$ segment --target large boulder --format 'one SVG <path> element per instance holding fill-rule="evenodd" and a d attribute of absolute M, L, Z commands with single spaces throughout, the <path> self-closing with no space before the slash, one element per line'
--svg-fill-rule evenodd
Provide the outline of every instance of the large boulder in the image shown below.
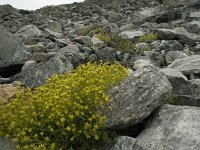
<path fill-rule="evenodd" d="M 19 81 L 23 83 L 26 86 L 30 88 L 35 88 L 44 84 L 47 78 L 48 78 L 55 74 L 61 74 L 69 70 L 73 70 L 73 66 L 71 62 L 71 58 L 66 58 L 65 56 L 61 55 L 57 55 L 53 57 L 48 61 L 44 62 L 37 65 L 33 65 L 26 69 L 23 69 L 23 71 L 10 79 L 13 81 Z"/>
<path fill-rule="evenodd" d="M 153 117 L 148 123 L 147 126 L 140 134 L 136 139 L 137 140 L 136 144 L 140 146 L 145 150 L 199 150 L 200 148 L 200 108 L 196 107 L 182 106 L 164 105 Z"/>
<path fill-rule="evenodd" d="M 175 39 L 176 35 L 176 32 L 174 30 L 165 28 L 157 28 L 159 29 L 154 29 L 154 33 L 156 33 L 157 34 L 159 39 L 166 40 L 171 40 Z"/>
<path fill-rule="evenodd" d="M 157 24 L 162 23 L 168 23 L 172 21 L 177 20 L 182 18 L 182 14 L 180 10 L 171 10 L 167 11 L 159 15 L 156 19 L 156 23 L 159 23 Z"/>
<path fill-rule="evenodd" d="M 22 41 L 19 39 L 14 35 L 6 30 L 4 27 L 0 26 L 0 71 L 2 67 L 7 67 L 13 65 L 22 64 L 29 59 L 30 59 L 30 54 L 27 50 Z M 1 75 L 1 70 L 0 73 Z"/>
<path fill-rule="evenodd" d="M 172 88 L 166 76 L 156 67 L 152 65 L 142 67 L 137 70 L 126 79 L 117 86 L 113 87 L 112 89 L 108 91 L 108 95 L 109 95 L 112 101 L 112 110 L 107 115 L 106 126 L 116 129 L 120 129 L 125 128 L 129 126 L 134 125 L 140 122 L 147 117 L 156 109 L 161 106 L 164 102 L 165 97 L 170 93 Z"/>
<path fill-rule="evenodd" d="M 200 55 L 193 55 L 191 56 L 186 57 L 179 59 L 175 60 L 172 64 L 167 67 L 172 68 L 173 68 L 178 70 L 182 72 L 185 75 L 190 77 L 191 78 L 195 78 L 196 74 L 197 75 L 197 77 L 200 72 Z"/>
<path fill-rule="evenodd" d="M 26 38 L 33 37 L 37 37 L 42 36 L 42 31 L 39 30 L 37 26 L 33 25 L 27 25 L 23 27 L 19 30 L 19 31 L 15 33 L 16 36 L 20 36 Z"/>
<path fill-rule="evenodd" d="M 166 59 L 167 64 L 170 64 L 174 61 L 178 59 L 179 59 L 189 56 L 187 54 L 181 51 L 168 51 L 165 56 L 165 61 Z"/>

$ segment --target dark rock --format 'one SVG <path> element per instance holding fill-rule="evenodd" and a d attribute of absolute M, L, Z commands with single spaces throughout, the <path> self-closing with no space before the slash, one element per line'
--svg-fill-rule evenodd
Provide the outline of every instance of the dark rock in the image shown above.
<path fill-rule="evenodd" d="M 5 67 L 13 65 L 22 64 L 26 61 L 29 60 L 31 55 L 30 54 L 27 50 L 28 49 L 24 46 L 23 42 L 14 35 L 7 31 L 4 27 L 0 26 L 0 71 L 2 67 Z"/>
<path fill-rule="evenodd" d="M 159 23 L 157 24 L 162 23 L 168 23 L 172 21 L 177 20 L 182 18 L 182 14 L 180 10 L 171 10 L 167 11 L 160 15 L 156 18 L 156 23 Z"/>
<path fill-rule="evenodd" d="M 164 29 L 154 29 L 154 33 L 156 33 L 157 34 L 159 39 L 166 40 L 171 40 L 175 39 L 176 35 L 176 32 L 175 31 L 171 29 L 167 29 L 163 28 Z"/>
<path fill-rule="evenodd" d="M 160 47 L 161 50 L 170 51 L 182 51 L 184 47 L 183 46 L 181 43 L 176 40 L 168 40 L 170 41 L 166 41 L 162 42 L 162 45 Z"/>
<path fill-rule="evenodd" d="M 35 68 L 26 69 L 19 74 L 11 78 L 11 81 L 19 81 L 23 83 L 26 86 L 30 88 L 35 88 L 44 84 L 47 78 L 48 78 L 55 74 L 61 74 L 69 70 L 71 70 L 73 69 L 72 60 L 61 55 L 62 56 L 56 56 L 52 57 L 49 61 L 41 63 L 34 67 Z"/>
<path fill-rule="evenodd" d="M 113 61 L 115 61 L 117 59 L 117 55 L 115 50 L 111 48 L 105 47 L 107 48 L 100 49 L 95 51 L 96 55 L 98 59 L 98 60 L 102 60 L 107 62 L 108 60 L 108 62 Z"/>
<path fill-rule="evenodd" d="M 190 0 L 189 7 L 193 7 L 197 9 L 199 9 L 200 7 L 200 1 L 198 0 Z"/>

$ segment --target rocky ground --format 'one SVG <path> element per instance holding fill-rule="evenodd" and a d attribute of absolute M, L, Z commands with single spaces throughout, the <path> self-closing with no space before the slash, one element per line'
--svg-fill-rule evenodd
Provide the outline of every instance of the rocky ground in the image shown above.
<path fill-rule="evenodd" d="M 45 83 L 45 79 L 55 74 L 61 74 L 69 70 L 72 70 L 82 63 L 101 60 L 110 62 L 117 61 L 131 69 L 129 76 L 124 82 L 117 86 L 112 88 L 108 93 L 113 102 L 113 110 L 108 116 L 106 124 L 109 128 L 114 129 L 119 132 L 121 136 L 115 139 L 112 144 L 100 149 L 111 150 L 200 150 L 200 144 L 200 42 L 200 0 L 176 0 L 178 1 L 163 0 L 161 5 L 158 1 L 146 0 L 138 1 L 134 0 L 120 1 L 114 0 L 106 2 L 102 1 L 85 0 L 86 2 L 67 5 L 49 6 L 34 11 L 20 10 L 16 9 L 9 5 L 0 5 L 0 101 L 8 101 L 19 89 L 14 87 L 19 84 L 23 87 L 35 88 Z M 10 150 L 14 148 L 11 143 L 3 138 L 0 139 L 0 150 Z M 107 43 L 104 39 L 110 37 L 118 37 L 119 40 L 115 43 L 112 40 Z M 122 43 L 117 47 L 114 45 L 117 43 Z M 165 104 L 166 101 L 172 104 Z"/>

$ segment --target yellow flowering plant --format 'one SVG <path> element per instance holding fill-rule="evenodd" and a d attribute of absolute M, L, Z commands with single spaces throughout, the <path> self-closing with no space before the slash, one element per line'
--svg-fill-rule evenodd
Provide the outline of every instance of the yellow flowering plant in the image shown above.
<path fill-rule="evenodd" d="M 106 129 L 104 124 L 106 112 L 110 110 L 105 111 L 105 107 L 110 107 L 110 100 L 106 92 L 108 90 L 113 86 L 117 84 L 126 77 L 128 73 L 126 68 L 116 63 L 112 64 L 94 63 L 88 63 L 79 66 L 73 71 L 68 72 L 62 75 L 55 75 L 47 80 L 46 84 L 33 90 L 28 89 L 23 93 L 19 94 L 9 103 L 0 108 L 0 136 L 4 136 L 11 137 L 16 144 L 16 148 L 20 150 L 45 150 L 90 149 L 89 146 L 97 145 L 95 143 L 103 143 L 109 140 L 109 134 Z"/>

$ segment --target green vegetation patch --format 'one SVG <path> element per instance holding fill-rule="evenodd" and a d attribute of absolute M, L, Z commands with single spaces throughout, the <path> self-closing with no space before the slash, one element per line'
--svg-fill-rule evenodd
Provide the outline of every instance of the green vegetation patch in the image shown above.
<path fill-rule="evenodd" d="M 156 34 L 149 34 L 141 36 L 138 40 L 140 42 L 151 42 L 158 39 L 158 35 Z"/>
<path fill-rule="evenodd" d="M 61 75 L 54 75 L 53 77 L 49 78 L 46 84 L 32 91 L 28 89 L 23 94 L 19 94 L 9 103 L 0 108 L 0 136 L 4 136 L 11 137 L 16 144 L 18 150 L 44 150 L 77 149 L 90 149 L 90 146 L 96 145 L 98 143 L 104 143 L 109 141 L 109 133 L 106 129 L 104 124 L 106 111 L 110 111 L 110 100 L 108 96 L 105 92 L 125 78 L 128 74 L 126 68 L 116 63 L 111 65 L 107 64 L 87 63 L 89 64 L 81 65 L 75 70 Z"/>

